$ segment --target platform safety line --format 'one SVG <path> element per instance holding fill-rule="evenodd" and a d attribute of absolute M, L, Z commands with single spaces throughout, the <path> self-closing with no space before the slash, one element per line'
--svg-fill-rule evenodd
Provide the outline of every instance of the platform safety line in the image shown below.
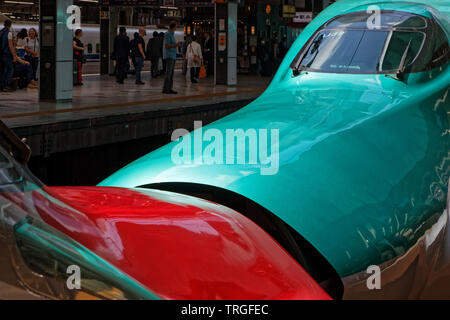
<path fill-rule="evenodd" d="M 147 104 L 151 104 L 163 102 L 180 101 L 178 100 L 198 99 L 212 97 L 224 96 L 231 95 L 237 95 L 251 93 L 261 93 L 266 89 L 260 88 L 256 89 L 237 91 L 227 91 L 209 94 L 201 94 L 186 96 L 179 96 L 168 98 L 164 98 L 148 100 L 128 102 L 122 103 L 93 106 L 65 109 L 52 110 L 31 112 L 25 113 L 4 115 L 0 115 L 0 119 L 7 119 L 41 115 L 56 114 L 72 112 L 102 109 L 112 108 L 133 106 Z"/>

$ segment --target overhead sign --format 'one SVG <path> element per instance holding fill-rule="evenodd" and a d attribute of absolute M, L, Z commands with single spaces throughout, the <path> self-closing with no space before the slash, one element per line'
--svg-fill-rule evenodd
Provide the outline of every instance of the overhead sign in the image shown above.
<path fill-rule="evenodd" d="M 215 1 L 213 0 L 178 0 L 177 3 L 178 6 L 210 6 L 214 5 Z"/>
<path fill-rule="evenodd" d="M 99 0 L 100 5 L 119 6 L 167 6 L 171 7 L 184 6 L 213 6 L 215 2 L 214 0 Z"/>
<path fill-rule="evenodd" d="M 100 5 L 121 6 L 158 6 L 162 5 L 162 0 L 100 0 Z"/>
<path fill-rule="evenodd" d="M 313 13 L 311 12 L 296 12 L 294 17 L 293 20 L 294 23 L 308 23 L 312 21 Z"/>
<path fill-rule="evenodd" d="M 104 10 L 100 11 L 100 19 L 103 20 L 109 20 L 110 18 L 110 14 L 109 10 L 103 11 Z"/>
<path fill-rule="evenodd" d="M 283 5 L 283 18 L 294 18 L 295 16 L 296 10 L 295 6 L 289 5 Z"/>

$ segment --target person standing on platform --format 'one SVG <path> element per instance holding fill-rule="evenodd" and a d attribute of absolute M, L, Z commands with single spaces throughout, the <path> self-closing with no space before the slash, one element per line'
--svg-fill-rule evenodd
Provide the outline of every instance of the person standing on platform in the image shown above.
<path fill-rule="evenodd" d="M 141 74 L 144 62 L 145 54 L 144 50 L 145 44 L 144 38 L 143 38 L 146 34 L 146 33 L 145 29 L 141 27 L 138 34 L 137 31 L 134 35 L 134 38 L 131 43 L 131 53 L 134 58 L 136 62 L 135 71 L 136 69 L 136 84 L 139 85 L 143 85 L 146 83 L 142 82 Z"/>
<path fill-rule="evenodd" d="M 3 92 L 10 92 L 14 91 L 11 87 L 12 78 L 14 70 L 14 62 L 16 62 L 17 58 L 15 54 L 15 50 L 13 46 L 13 36 L 11 31 L 12 27 L 12 21 L 7 19 L 4 23 L 4 28 L 0 32 L 0 52 L 1 60 L 0 73 L 1 71 L 0 78 L 1 81 L 0 86 Z"/>
<path fill-rule="evenodd" d="M 23 59 L 25 58 L 26 51 L 25 50 L 25 42 L 28 35 L 28 32 L 26 28 L 22 28 L 19 33 L 18 32 L 16 36 L 17 38 L 17 43 L 16 48 L 17 56 Z"/>
<path fill-rule="evenodd" d="M 26 52 L 25 59 L 26 61 L 30 62 L 31 65 L 33 70 L 33 78 L 36 82 L 37 80 L 37 71 L 39 63 L 39 41 L 37 37 L 37 33 L 35 28 L 30 28 L 28 35 L 28 36 L 25 41 L 25 48 Z"/>
<path fill-rule="evenodd" d="M 81 38 L 83 35 L 83 33 L 81 29 L 77 29 L 75 32 L 75 36 L 73 39 L 73 49 L 74 59 L 76 63 L 76 71 L 77 75 L 76 82 L 74 82 L 74 85 L 83 85 L 82 78 L 82 67 L 84 60 L 83 55 L 85 48 L 84 44 L 81 42 Z"/>
<path fill-rule="evenodd" d="M 152 78 L 156 78 L 157 77 L 159 72 L 158 68 L 159 60 L 161 57 L 161 52 L 162 42 L 157 31 L 153 31 L 153 38 L 149 40 L 148 44 L 147 45 L 147 59 L 151 61 L 151 74 Z"/>
<path fill-rule="evenodd" d="M 160 42 L 160 52 L 161 60 L 160 58 L 161 64 L 159 68 L 161 74 L 165 74 L 166 70 L 166 62 L 164 58 L 164 41 L 165 33 L 161 32 L 160 34 L 159 32 Z"/>
<path fill-rule="evenodd" d="M 204 35 L 203 51 L 203 55 L 207 72 L 207 77 L 208 77 L 213 74 L 214 64 L 213 59 L 214 61 L 214 39 L 212 38 L 211 37 L 209 32 L 206 32 Z"/>
<path fill-rule="evenodd" d="M 266 59 L 266 53 L 264 40 L 260 37 L 258 37 L 256 52 L 257 56 L 257 63 L 258 61 L 257 70 L 260 74 Z"/>
<path fill-rule="evenodd" d="M 130 53 L 130 42 L 129 38 L 126 34 L 126 27 L 119 27 L 119 35 L 115 36 L 113 49 L 114 55 L 116 62 L 116 79 L 118 84 L 123 84 L 126 76 L 129 61 Z"/>
<path fill-rule="evenodd" d="M 173 90 L 173 77 L 175 65 L 177 54 L 177 48 L 181 46 L 181 42 L 175 42 L 175 33 L 177 25 L 176 21 L 172 21 L 169 25 L 169 29 L 166 33 L 164 37 L 164 52 L 163 57 L 166 62 L 166 71 L 165 76 L 164 87 L 162 93 L 167 94 L 177 94 L 177 92 Z"/>
<path fill-rule="evenodd" d="M 181 52 L 183 57 L 183 61 L 182 74 L 185 75 L 186 75 L 188 70 L 187 63 L 187 48 L 192 41 L 191 37 L 189 36 L 185 36 L 184 39 L 184 41 L 181 48 Z"/>
<path fill-rule="evenodd" d="M 186 49 L 187 67 L 188 70 L 190 70 L 190 75 L 192 84 L 193 83 L 198 83 L 199 73 L 201 65 L 203 59 L 202 52 L 200 44 L 196 41 L 196 35 L 192 36 L 192 40 Z"/>
<path fill-rule="evenodd" d="M 273 36 L 270 43 L 270 54 L 269 56 L 271 60 L 272 58 L 275 64 L 275 69 L 278 64 L 279 58 L 279 49 L 278 36 L 278 32 L 274 32 Z"/>
<path fill-rule="evenodd" d="M 279 45 L 279 55 L 280 63 L 284 58 L 288 50 L 287 39 L 286 35 L 285 37 L 284 35 Z"/>

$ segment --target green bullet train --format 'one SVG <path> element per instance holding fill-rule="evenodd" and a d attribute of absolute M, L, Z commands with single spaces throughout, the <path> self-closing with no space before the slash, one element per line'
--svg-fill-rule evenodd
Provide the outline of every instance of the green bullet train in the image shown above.
<path fill-rule="evenodd" d="M 448 189 L 450 174 L 450 0 L 340 0 L 321 12 L 304 30 L 287 53 L 271 83 L 264 93 L 249 105 L 230 115 L 204 127 L 196 124 L 194 132 L 176 130 L 171 143 L 133 162 L 101 182 L 101 186 L 156 189 L 192 195 L 227 206 L 247 216 L 270 234 L 334 298 L 361 299 L 450 298 L 450 234 Z"/>

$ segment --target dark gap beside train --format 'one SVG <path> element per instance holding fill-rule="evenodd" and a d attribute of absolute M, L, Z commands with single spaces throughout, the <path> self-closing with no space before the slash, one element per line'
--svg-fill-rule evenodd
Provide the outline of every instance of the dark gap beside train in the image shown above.
<path fill-rule="evenodd" d="M 160 135 L 149 137 L 99 146 L 52 154 L 46 157 L 42 156 L 32 156 L 28 166 L 34 174 L 45 184 L 51 186 L 90 186 L 95 185 L 113 173 L 129 163 L 150 152 L 170 142 L 170 135 Z"/>

